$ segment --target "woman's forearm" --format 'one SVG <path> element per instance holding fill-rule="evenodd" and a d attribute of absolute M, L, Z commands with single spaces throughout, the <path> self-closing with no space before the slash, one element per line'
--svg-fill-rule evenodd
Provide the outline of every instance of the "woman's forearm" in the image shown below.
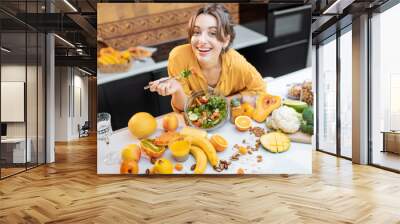
<path fill-rule="evenodd" d="M 184 93 L 183 89 L 180 89 L 173 94 L 172 95 L 172 103 L 176 109 L 181 110 L 179 111 L 184 111 L 184 108 L 187 98 L 186 94 Z"/>

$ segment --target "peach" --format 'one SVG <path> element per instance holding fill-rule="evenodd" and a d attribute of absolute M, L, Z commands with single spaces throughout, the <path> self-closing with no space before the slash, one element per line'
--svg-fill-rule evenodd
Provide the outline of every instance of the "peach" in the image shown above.
<path fill-rule="evenodd" d="M 139 170 L 138 162 L 134 161 L 135 160 L 131 160 L 129 161 L 123 161 L 121 164 L 120 169 L 120 173 L 123 174 L 138 174 Z"/>
<path fill-rule="evenodd" d="M 174 113 L 166 115 L 163 119 L 163 127 L 165 131 L 174 131 L 178 128 L 179 124 L 178 118 Z"/>

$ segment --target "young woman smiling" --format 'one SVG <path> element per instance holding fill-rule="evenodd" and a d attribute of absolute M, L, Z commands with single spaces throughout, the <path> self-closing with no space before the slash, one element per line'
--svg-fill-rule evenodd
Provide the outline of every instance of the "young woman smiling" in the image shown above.
<path fill-rule="evenodd" d="M 172 95 L 171 105 L 175 111 L 183 111 L 185 103 L 188 98 L 194 92 L 211 88 L 222 94 L 231 98 L 239 94 L 244 97 L 249 96 L 266 91 L 266 87 L 261 75 L 246 59 L 235 50 L 230 48 L 235 36 L 232 19 L 227 9 L 221 4 L 210 4 L 200 9 L 193 15 L 189 22 L 188 34 L 190 43 L 175 47 L 170 53 L 168 61 L 168 73 L 170 77 L 180 76 L 181 72 L 186 69 L 190 69 L 192 73 L 187 78 L 179 79 L 171 79 L 165 82 L 154 81 L 150 83 L 150 90 L 164 96 L 168 95 Z"/>

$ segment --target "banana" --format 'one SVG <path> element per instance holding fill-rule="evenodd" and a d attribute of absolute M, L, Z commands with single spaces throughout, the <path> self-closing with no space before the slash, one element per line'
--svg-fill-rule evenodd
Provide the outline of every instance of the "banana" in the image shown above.
<path fill-rule="evenodd" d="M 117 64 L 117 62 L 113 56 L 109 55 L 103 55 L 102 57 L 104 61 L 108 64 Z"/>
<path fill-rule="evenodd" d="M 209 161 L 212 166 L 216 166 L 217 165 L 219 160 L 217 156 L 216 151 L 212 144 L 206 138 L 192 136 L 184 137 L 186 138 L 184 139 L 188 141 L 193 145 L 200 147 L 204 152 L 207 156 Z"/>
<path fill-rule="evenodd" d="M 121 51 L 121 56 L 125 59 L 129 60 L 131 57 L 131 55 L 129 51 L 127 50 L 122 52 Z"/>
<path fill-rule="evenodd" d="M 202 149 L 196 146 L 192 145 L 190 149 L 190 153 L 193 155 L 196 160 L 196 165 L 194 170 L 194 174 L 203 174 L 206 168 L 207 164 L 207 157 L 205 153 L 204 153 Z"/>

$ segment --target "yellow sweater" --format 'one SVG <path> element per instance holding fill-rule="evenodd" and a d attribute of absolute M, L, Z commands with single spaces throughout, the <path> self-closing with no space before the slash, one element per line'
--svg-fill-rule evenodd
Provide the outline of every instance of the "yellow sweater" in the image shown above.
<path fill-rule="evenodd" d="M 266 85 L 258 71 L 241 55 L 235 49 L 229 49 L 226 53 L 222 55 L 222 65 L 221 76 L 214 89 L 225 96 L 233 95 L 239 93 L 243 95 L 256 94 L 266 91 Z M 168 72 L 169 76 L 179 76 L 181 71 L 187 68 L 192 70 L 192 74 L 188 78 L 182 79 L 180 81 L 186 95 L 190 96 L 194 92 L 208 89 L 208 84 L 206 79 L 202 73 L 200 66 L 189 44 L 185 44 L 176 47 L 170 52 L 168 62 Z"/>

